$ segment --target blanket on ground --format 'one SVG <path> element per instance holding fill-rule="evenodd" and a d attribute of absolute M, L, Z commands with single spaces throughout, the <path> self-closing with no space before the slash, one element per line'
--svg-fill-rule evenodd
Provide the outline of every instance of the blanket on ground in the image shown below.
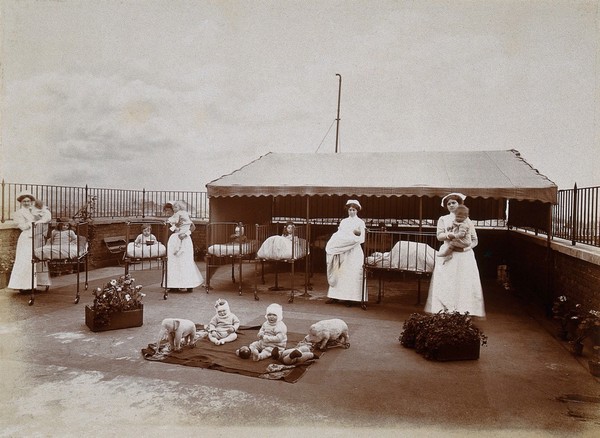
<path fill-rule="evenodd" d="M 247 345 L 256 340 L 260 325 L 252 325 L 248 326 L 241 326 L 238 330 L 238 337 L 235 341 L 218 346 L 206 339 L 198 339 L 194 348 L 184 346 L 182 352 L 173 352 L 163 353 L 162 349 L 166 342 L 161 343 L 161 350 L 156 354 L 156 343 L 149 344 L 147 348 L 142 348 L 142 355 L 147 360 L 210 369 L 273 380 L 282 380 L 289 383 L 294 383 L 300 379 L 311 365 L 317 361 L 313 360 L 301 364 L 293 365 L 284 365 L 273 359 L 267 359 L 256 362 L 251 359 L 242 359 L 235 354 L 236 350 L 242 346 Z M 294 346 L 305 337 L 305 334 L 288 331 L 288 347 Z M 200 324 L 196 324 L 198 331 L 203 330 L 204 326 Z M 323 353 L 316 350 L 315 355 L 320 357 Z"/>

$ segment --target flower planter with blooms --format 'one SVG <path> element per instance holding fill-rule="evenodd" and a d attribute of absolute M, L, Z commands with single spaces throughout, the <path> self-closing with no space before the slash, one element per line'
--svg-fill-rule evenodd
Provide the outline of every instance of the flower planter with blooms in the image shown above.
<path fill-rule="evenodd" d="M 595 310 L 590 310 L 589 312 L 580 314 L 573 317 L 577 324 L 574 337 L 570 342 L 573 353 L 577 355 L 582 355 L 584 346 L 584 342 L 586 339 L 590 339 L 592 344 L 592 349 L 600 345 L 600 312 Z"/>
<path fill-rule="evenodd" d="M 14 257 L 10 257 L 3 254 L 0 258 L 0 289 L 3 289 L 7 287 L 9 278 L 13 267 L 14 261 Z"/>
<path fill-rule="evenodd" d="M 399 339 L 402 345 L 407 348 L 414 348 L 416 352 L 421 354 L 428 360 L 446 361 L 459 360 L 474 360 L 479 358 L 480 346 L 487 346 L 487 336 L 473 324 L 472 319 L 468 313 L 442 311 L 436 314 L 428 315 L 413 313 L 403 326 L 403 331 Z"/>
<path fill-rule="evenodd" d="M 578 318 L 581 312 L 581 304 L 572 304 L 566 296 L 562 295 L 555 300 L 552 308 L 553 318 L 559 320 L 559 327 L 557 335 L 558 335 L 559 339 L 570 341 L 575 339 L 578 322 Z"/>
<path fill-rule="evenodd" d="M 120 277 L 118 280 L 113 279 L 102 288 L 98 287 L 92 291 L 94 298 L 94 302 L 92 306 L 86 306 L 86 325 L 93 331 L 101 331 L 132 327 L 137 327 L 143 325 L 143 307 L 142 298 L 146 295 L 141 292 L 142 285 L 135 285 L 135 279 L 128 274 Z"/>
<path fill-rule="evenodd" d="M 593 358 L 588 361 L 589 369 L 591 374 L 597 377 L 600 377 L 600 345 L 595 345 L 593 348 Z"/>

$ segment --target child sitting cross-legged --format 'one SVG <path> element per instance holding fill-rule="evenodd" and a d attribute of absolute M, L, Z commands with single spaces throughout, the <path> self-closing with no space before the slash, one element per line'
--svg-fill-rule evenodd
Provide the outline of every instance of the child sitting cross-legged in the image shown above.
<path fill-rule="evenodd" d="M 210 321 L 207 327 L 208 339 L 216 345 L 222 345 L 228 342 L 231 342 L 237 339 L 237 334 L 236 332 L 240 325 L 240 321 L 236 315 L 231 312 L 228 302 L 223 299 L 218 299 L 215 304 L 216 314 Z"/>
<path fill-rule="evenodd" d="M 283 321 L 283 310 L 281 305 L 275 303 L 268 305 L 265 317 L 267 319 L 262 325 L 257 335 L 259 339 L 253 342 L 247 347 L 240 347 L 235 354 L 242 358 L 247 358 L 251 356 L 254 361 L 270 358 L 274 348 L 285 349 L 287 341 L 287 327 Z"/>

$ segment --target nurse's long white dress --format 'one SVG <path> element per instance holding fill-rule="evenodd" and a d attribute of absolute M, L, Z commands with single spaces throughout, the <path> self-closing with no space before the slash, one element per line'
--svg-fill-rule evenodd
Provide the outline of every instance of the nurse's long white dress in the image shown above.
<path fill-rule="evenodd" d="M 194 260 L 194 250 L 191 236 L 187 235 L 184 239 L 180 240 L 179 236 L 180 230 L 178 227 L 171 235 L 168 240 L 167 249 L 167 288 L 194 288 L 203 284 L 204 280 Z"/>
<path fill-rule="evenodd" d="M 463 313 L 467 312 L 474 316 L 485 317 L 485 311 L 483 293 L 477 264 L 472 248 L 477 244 L 477 235 L 473 224 L 471 224 L 471 234 L 473 242 L 471 249 L 464 252 L 456 251 L 452 253 L 452 258 L 444 263 L 438 258 L 433 271 L 428 297 L 424 311 L 434 313 L 445 310 Z M 450 214 L 440 217 L 437 227 L 437 233 L 438 237 L 451 230 L 454 214 Z"/>
<path fill-rule="evenodd" d="M 361 245 L 364 241 L 366 227 L 363 220 L 355 216 L 346 218 L 341 221 L 337 231 L 331 236 L 326 246 L 327 275 L 329 286 L 327 294 L 328 298 L 350 301 L 362 301 L 363 281 L 363 272 L 364 254 Z M 353 233 L 356 228 L 362 232 L 357 236 Z"/>
<path fill-rule="evenodd" d="M 32 268 L 32 243 L 33 236 L 32 223 L 35 219 L 31 211 L 27 208 L 20 208 L 13 214 L 13 219 L 16 223 L 18 227 L 22 230 L 17 241 L 15 260 L 13 266 L 8 286 L 9 289 L 22 290 L 29 290 L 32 286 L 31 282 L 32 270 L 34 270 L 34 283 L 33 288 L 37 287 L 37 280 L 35 276 L 35 264 Z"/>

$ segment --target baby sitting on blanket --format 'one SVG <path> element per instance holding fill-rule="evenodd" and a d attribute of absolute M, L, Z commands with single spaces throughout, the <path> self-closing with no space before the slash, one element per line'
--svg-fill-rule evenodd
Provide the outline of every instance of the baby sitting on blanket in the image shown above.
<path fill-rule="evenodd" d="M 236 315 L 231 312 L 228 302 L 223 299 L 218 299 L 215 304 L 216 314 L 210 321 L 207 327 L 208 339 L 216 345 L 222 345 L 228 342 L 231 342 L 237 339 L 237 334 L 236 332 L 240 325 L 240 321 Z"/>
<path fill-rule="evenodd" d="M 235 354 L 242 358 L 248 358 L 251 356 L 254 361 L 262 360 L 271 357 L 272 352 L 275 347 L 285 349 L 287 341 L 287 327 L 283 321 L 283 310 L 281 305 L 275 303 L 268 305 L 265 317 L 267 320 L 262 325 L 257 335 L 259 339 L 253 342 L 248 346 L 239 347 Z"/>

